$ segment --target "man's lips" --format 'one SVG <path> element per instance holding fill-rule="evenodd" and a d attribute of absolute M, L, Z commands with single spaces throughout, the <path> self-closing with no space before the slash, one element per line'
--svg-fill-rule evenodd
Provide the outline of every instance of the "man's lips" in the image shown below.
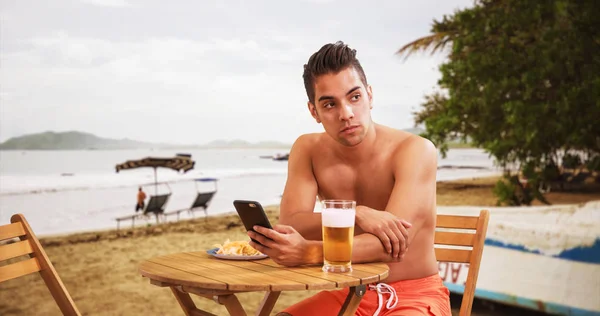
<path fill-rule="evenodd" d="M 350 133 L 355 131 L 359 126 L 360 125 L 354 125 L 346 127 L 341 130 L 341 133 Z"/>

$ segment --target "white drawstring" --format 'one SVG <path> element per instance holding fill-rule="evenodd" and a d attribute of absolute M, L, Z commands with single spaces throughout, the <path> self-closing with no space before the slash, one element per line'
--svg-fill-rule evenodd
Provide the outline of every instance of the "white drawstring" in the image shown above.
<path fill-rule="evenodd" d="M 386 303 L 386 308 L 389 309 L 393 308 L 397 305 L 398 299 L 395 289 L 389 285 L 385 283 L 379 283 L 376 285 L 369 285 L 369 288 L 377 291 L 378 295 L 378 307 L 373 316 L 377 316 L 381 310 L 383 303 L 383 294 L 391 294 Z"/>

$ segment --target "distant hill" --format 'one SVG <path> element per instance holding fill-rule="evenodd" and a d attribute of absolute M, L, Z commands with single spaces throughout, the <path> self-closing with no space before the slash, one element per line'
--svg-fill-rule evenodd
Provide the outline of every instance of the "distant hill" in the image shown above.
<path fill-rule="evenodd" d="M 60 132 L 55 132 L 50 131 L 42 133 L 32 134 L 11 138 L 0 144 L 0 150 L 96 150 L 131 149 L 153 148 L 156 149 L 194 149 L 213 148 L 217 149 L 222 148 L 253 148 L 276 149 L 290 149 L 292 145 L 274 141 L 265 141 L 254 143 L 239 139 L 229 140 L 216 140 L 203 145 L 178 145 L 162 143 L 154 143 L 138 141 L 125 138 L 123 139 L 116 139 L 102 138 L 92 134 L 78 131 Z M 458 140 L 451 140 L 450 142 L 452 147 L 470 147 L 470 144 L 463 144 Z M 419 135 L 425 131 L 421 128 L 408 128 L 402 130 Z"/>
<path fill-rule="evenodd" d="M 125 149 L 144 148 L 157 147 L 157 144 L 137 141 L 125 138 L 120 140 L 114 139 L 102 138 L 89 133 L 75 131 L 63 132 L 50 132 L 32 134 L 11 138 L 0 144 L 0 149 L 5 150 L 71 150 L 94 149 Z"/>
<path fill-rule="evenodd" d="M 60 132 L 55 132 L 49 131 L 42 133 L 32 134 L 11 138 L 0 144 L 0 150 L 102 150 L 125 149 L 156 148 L 290 148 L 292 145 L 276 142 L 264 142 L 252 143 L 241 140 L 231 140 L 233 141 L 220 140 L 214 141 L 205 145 L 176 145 L 170 144 L 145 142 L 128 139 L 116 139 L 102 138 L 92 134 L 78 131 Z"/>

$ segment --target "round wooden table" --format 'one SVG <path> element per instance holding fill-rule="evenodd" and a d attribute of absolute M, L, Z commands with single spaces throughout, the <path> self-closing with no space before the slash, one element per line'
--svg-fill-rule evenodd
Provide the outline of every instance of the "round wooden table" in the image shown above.
<path fill-rule="evenodd" d="M 149 278 L 151 283 L 158 286 L 169 286 L 187 315 L 211 315 L 202 310 L 197 309 L 188 293 L 194 294 L 212 299 L 225 306 L 231 315 L 247 315 L 236 297 L 234 293 L 261 291 L 267 291 L 256 315 L 269 315 L 281 292 L 288 291 L 330 289 L 350 287 L 349 295 L 341 309 L 340 315 L 353 315 L 366 289 L 366 285 L 384 280 L 388 275 L 389 267 L 384 263 L 353 264 L 353 271 L 345 273 L 326 273 L 321 270 L 321 265 L 317 266 L 286 267 L 277 264 L 270 259 L 266 259 L 243 261 L 218 259 L 204 252 L 184 252 L 152 258 L 142 262 L 138 268 L 142 276 Z"/>

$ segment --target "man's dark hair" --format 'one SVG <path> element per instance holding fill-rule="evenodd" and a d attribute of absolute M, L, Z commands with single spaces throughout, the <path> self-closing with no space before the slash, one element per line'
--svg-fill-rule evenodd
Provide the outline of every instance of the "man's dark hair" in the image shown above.
<path fill-rule="evenodd" d="M 353 67 L 357 71 L 364 86 L 367 86 L 366 76 L 360 63 L 356 57 L 356 50 L 351 48 L 346 44 L 341 41 L 337 41 L 339 42 L 327 44 L 323 46 L 309 58 L 308 63 L 304 65 L 303 79 L 307 95 L 310 102 L 314 104 L 315 94 L 314 84 L 317 77 L 326 74 L 335 74 L 349 67 Z"/>

